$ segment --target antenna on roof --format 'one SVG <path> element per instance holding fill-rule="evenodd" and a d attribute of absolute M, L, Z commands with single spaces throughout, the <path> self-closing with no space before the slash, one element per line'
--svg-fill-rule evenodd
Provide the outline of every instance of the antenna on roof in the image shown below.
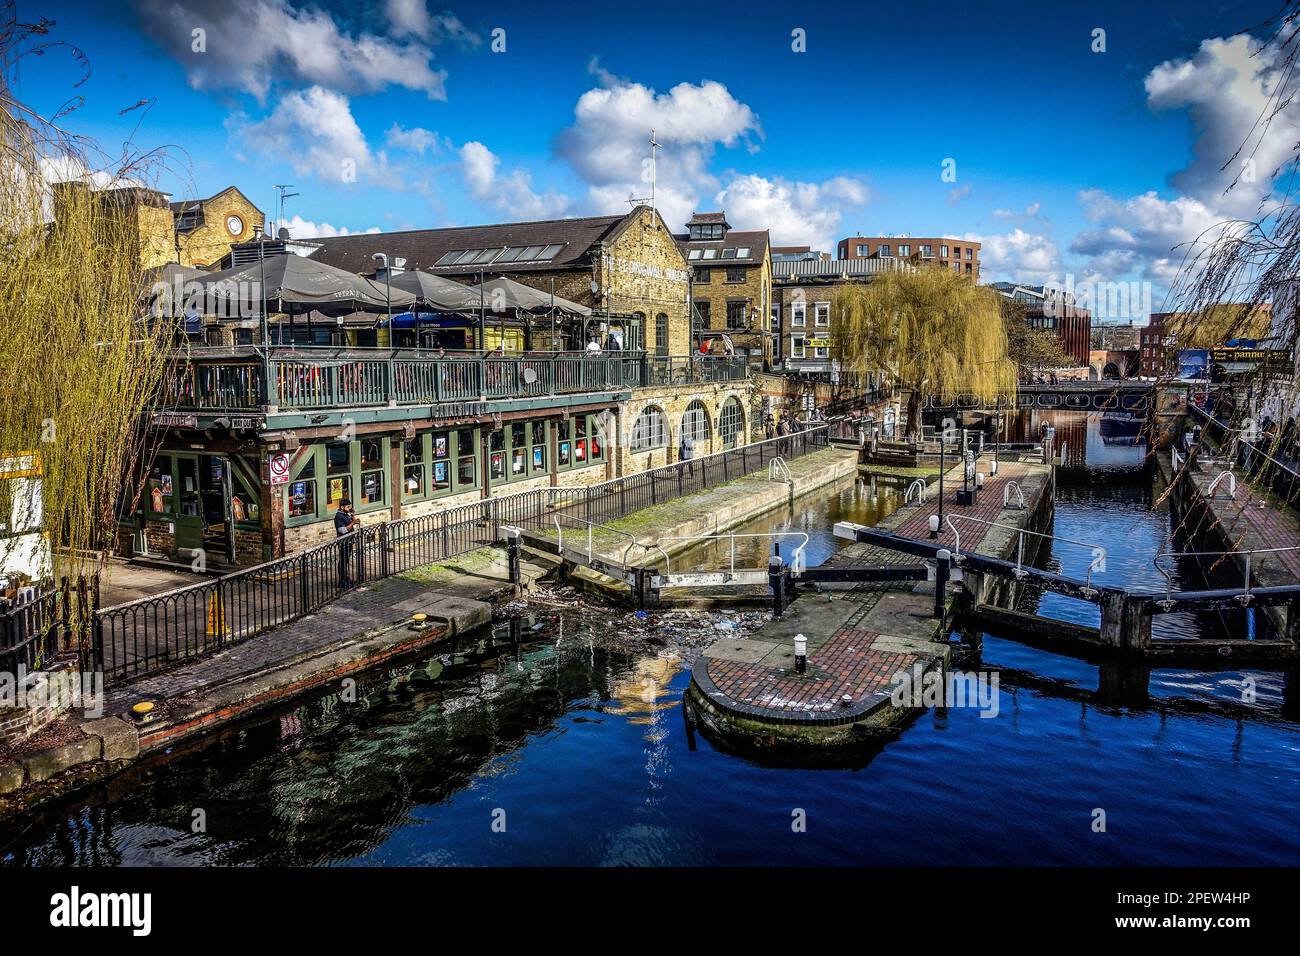
<path fill-rule="evenodd" d="M 293 188 L 291 184 L 275 184 L 274 187 L 278 193 L 278 205 L 277 226 L 282 226 L 284 218 L 284 209 L 286 200 L 301 195 L 298 193 L 290 193 L 286 190 Z"/>

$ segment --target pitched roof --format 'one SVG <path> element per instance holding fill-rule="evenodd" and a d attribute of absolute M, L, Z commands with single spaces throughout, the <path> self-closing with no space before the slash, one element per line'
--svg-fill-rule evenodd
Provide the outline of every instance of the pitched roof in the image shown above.
<path fill-rule="evenodd" d="M 769 242 L 769 230 L 743 231 L 729 230 L 723 240 L 689 240 L 689 234 L 680 234 L 673 236 L 684 254 L 691 263 L 705 266 L 718 264 L 721 262 L 743 264 L 758 264 L 764 260 Z M 748 257 L 723 259 L 721 250 L 748 248 L 750 252 Z M 711 258 L 705 259 L 702 250 L 716 250 Z M 697 255 L 692 255 L 698 250 L 702 252 Z"/>
<path fill-rule="evenodd" d="M 725 212 L 694 212 L 690 221 L 688 224 L 717 223 L 727 224 L 726 221 Z"/>
<path fill-rule="evenodd" d="M 445 275 L 477 275 L 481 263 L 470 262 L 438 265 L 439 260 L 453 251 L 504 249 L 512 250 L 559 245 L 560 249 L 549 259 L 520 261 L 510 260 L 506 252 L 481 264 L 488 273 L 540 271 L 590 266 L 592 246 L 613 236 L 628 215 L 605 216 L 361 234 L 319 239 L 320 249 L 313 254 L 314 259 L 356 273 L 368 272 L 375 267 L 371 256 L 376 252 L 406 259 L 405 268 L 422 270 Z"/>

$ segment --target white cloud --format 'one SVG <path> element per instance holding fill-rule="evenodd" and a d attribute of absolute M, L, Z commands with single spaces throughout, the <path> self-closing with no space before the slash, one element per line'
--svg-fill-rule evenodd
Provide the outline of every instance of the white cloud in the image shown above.
<path fill-rule="evenodd" d="M 714 192 L 719 184 L 709 167 L 717 148 L 753 144 L 762 137 L 761 124 L 751 108 L 737 100 L 722 83 L 706 80 L 696 84 L 681 82 L 664 93 L 612 74 L 594 61 L 591 69 L 602 85 L 583 93 L 575 107 L 574 124 L 557 136 L 556 151 L 589 187 L 588 204 L 603 212 L 627 211 L 629 197 L 641 199 L 650 196 L 649 140 L 652 128 L 662 149 L 658 152 L 656 202 L 666 221 L 678 229 L 697 205 L 700 194 Z"/>
<path fill-rule="evenodd" d="M 364 32 L 354 35 L 341 29 L 331 14 L 318 7 L 297 9 L 284 0 L 133 0 L 144 31 L 157 40 L 185 67 L 190 85 L 199 90 L 232 89 L 250 93 L 263 103 L 275 82 L 307 83 L 345 92 L 374 92 L 391 85 L 425 92 L 430 98 L 444 100 L 446 72 L 432 67 L 427 43 L 391 39 Z M 203 51 L 195 51 L 195 29 L 203 30 Z"/>
<path fill-rule="evenodd" d="M 981 243 L 981 278 L 985 281 L 1005 280 L 1031 284 L 1063 281 L 1063 266 L 1059 249 L 1050 236 L 1017 227 L 1010 232 L 998 234 L 967 234 L 964 238 Z"/>
<path fill-rule="evenodd" d="M 499 174 L 500 158 L 481 142 L 472 141 L 463 145 L 459 151 L 461 172 L 472 197 L 487 202 L 516 220 L 532 220 L 562 216 L 569 206 L 569 198 L 553 190 L 538 194 L 533 188 L 530 174 L 523 170 L 515 169 L 503 175 Z"/>
<path fill-rule="evenodd" d="M 395 36 L 414 36 L 426 41 L 448 38 L 456 40 L 467 46 L 478 46 L 482 39 L 467 27 L 453 14 L 446 11 L 436 14 L 430 12 L 425 0 L 386 0 L 385 10 L 390 26 L 390 33 Z"/>
<path fill-rule="evenodd" d="M 716 207 L 725 209 L 730 224 L 737 229 L 770 229 L 773 243 L 779 245 L 806 245 L 828 251 L 832 251 L 845 211 L 863 206 L 869 201 L 869 191 L 862 181 L 846 177 L 836 177 L 821 183 L 798 182 L 777 178 L 769 179 L 755 175 L 735 175 L 715 196 Z"/>
<path fill-rule="evenodd" d="M 262 155 L 286 161 L 301 175 L 313 175 L 326 182 L 400 187 L 401 183 L 388 164 L 385 154 L 372 151 L 351 112 L 348 98 L 336 92 L 315 86 L 306 90 L 293 92 L 282 98 L 268 117 L 250 124 L 237 117 L 231 124 L 232 130 L 244 148 Z"/>
<path fill-rule="evenodd" d="M 1135 274 L 1160 285 L 1169 285 L 1193 254 L 1185 244 L 1205 242 L 1219 236 L 1222 222 L 1239 217 L 1256 218 L 1272 192 L 1275 171 L 1291 156 L 1300 119 L 1300 101 L 1287 98 L 1281 113 L 1266 124 L 1258 121 L 1269 112 L 1281 78 L 1281 50 L 1245 36 L 1205 39 L 1192 57 L 1167 61 L 1150 70 L 1143 83 L 1151 110 L 1186 109 L 1194 134 L 1191 160 L 1168 179 L 1180 195 L 1164 200 L 1154 191 L 1121 199 L 1096 188 L 1080 191 L 1079 199 L 1093 227 L 1078 234 L 1069 246 L 1072 253 L 1087 257 L 1084 272 L 1111 279 Z"/>
<path fill-rule="evenodd" d="M 377 233 L 381 231 L 376 225 L 365 229 L 350 229 L 346 227 L 336 227 L 326 221 L 318 223 L 302 219 L 299 215 L 295 215 L 283 223 L 289 230 L 291 237 L 295 239 L 328 238 L 351 235 Z"/>
<path fill-rule="evenodd" d="M 422 156 L 428 151 L 439 151 L 445 148 L 447 144 L 437 133 L 420 127 L 405 129 L 395 122 L 388 130 L 385 138 L 387 145 L 392 148 L 415 153 Z"/>

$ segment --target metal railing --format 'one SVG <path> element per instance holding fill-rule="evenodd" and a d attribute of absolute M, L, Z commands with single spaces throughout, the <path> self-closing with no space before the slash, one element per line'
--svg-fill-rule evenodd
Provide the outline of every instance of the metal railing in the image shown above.
<path fill-rule="evenodd" d="M 1275 554 L 1300 551 L 1300 545 L 1288 547 L 1225 551 L 1186 552 L 1165 550 L 1158 553 L 1152 560 L 1152 564 L 1165 580 L 1165 601 L 1171 601 L 1174 596 L 1172 585 L 1172 573 L 1160 565 L 1161 558 L 1202 558 L 1211 557 L 1220 559 L 1238 557 L 1244 557 L 1243 584 L 1240 603 L 1247 606 L 1250 602 L 1252 567 L 1252 560 L 1255 555 Z M 1217 567 L 1220 562 L 1216 561 L 1213 566 Z"/>
<path fill-rule="evenodd" d="M 65 576 L 58 583 L 23 589 L 15 600 L 0 602 L 0 669 L 0 675 L 10 675 L 15 679 L 20 670 L 31 672 L 47 668 L 61 655 L 78 654 L 83 672 L 93 666 L 91 632 L 90 628 L 98 587 L 97 579 L 79 576 L 74 584 Z"/>
<path fill-rule="evenodd" d="M 948 514 L 945 522 L 954 533 L 955 539 L 953 554 L 960 558 L 961 550 L 959 529 L 952 523 L 954 518 L 980 524 L 990 528 L 997 528 L 1015 533 L 1017 537 L 1017 556 L 1014 567 L 1013 574 L 1019 579 L 1025 576 L 1024 556 L 1025 536 L 1029 535 L 1040 539 L 1056 541 L 1090 549 L 1092 559 L 1089 564 L 1083 586 L 1085 592 L 1096 592 L 1091 583 L 1093 571 L 1104 571 L 1107 552 L 1105 548 L 1095 544 L 1048 533 L 1039 532 L 965 515 L 954 515 Z"/>
<path fill-rule="evenodd" d="M 815 428 L 587 486 L 537 489 L 448 508 L 437 513 L 377 524 L 317 547 L 216 578 L 96 611 L 93 620 L 94 657 L 108 682 L 154 672 L 309 615 L 364 582 L 396 574 L 500 542 L 504 525 L 538 532 L 550 530 L 558 516 L 580 524 L 599 525 L 640 510 L 750 474 L 762 473 L 776 457 L 787 459 L 828 447 L 825 428 Z"/>
<path fill-rule="evenodd" d="M 337 349 L 272 349 L 266 356 L 249 350 L 241 354 L 193 355 L 172 365 L 159 403 L 164 407 L 185 410 L 220 411 L 255 410 L 267 406 L 308 409 L 396 404 L 407 405 L 542 396 L 663 385 L 742 381 L 748 372 L 742 357 L 678 356 L 648 356 L 640 352 L 533 352 L 509 355 Z"/>

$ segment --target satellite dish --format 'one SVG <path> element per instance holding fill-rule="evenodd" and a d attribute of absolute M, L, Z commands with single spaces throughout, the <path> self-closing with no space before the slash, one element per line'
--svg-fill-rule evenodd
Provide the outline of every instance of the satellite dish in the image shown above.
<path fill-rule="evenodd" d="M 279 228 L 277 235 L 279 240 L 290 240 L 290 233 L 287 227 L 282 227 Z"/>
<path fill-rule="evenodd" d="M 538 377 L 535 369 L 530 367 L 524 369 L 522 373 L 523 381 L 527 384 L 531 384 L 535 383 Z"/>
<path fill-rule="evenodd" d="M 591 291 L 593 295 L 598 294 L 599 290 L 599 285 L 596 280 L 592 280 L 590 284 Z"/>

